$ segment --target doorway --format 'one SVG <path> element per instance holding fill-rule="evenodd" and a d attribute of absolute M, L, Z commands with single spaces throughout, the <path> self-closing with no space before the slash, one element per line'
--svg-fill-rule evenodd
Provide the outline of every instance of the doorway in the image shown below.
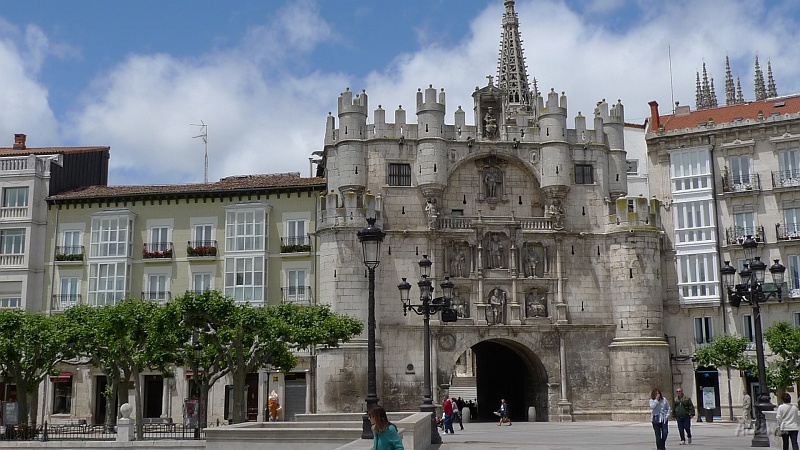
<path fill-rule="evenodd" d="M 496 417 L 494 411 L 498 411 L 501 399 L 505 399 L 508 405 L 510 420 L 515 421 L 549 421 L 549 415 L 546 372 L 539 358 L 528 348 L 517 342 L 505 340 L 482 341 L 472 347 L 476 363 L 477 409 L 478 420 L 495 421 Z M 536 417 L 529 417 L 529 407 L 535 407 L 531 411 Z"/>
<path fill-rule="evenodd" d="M 143 418 L 157 418 L 161 417 L 162 411 L 163 380 L 163 376 L 159 375 L 144 375 L 144 381 Z"/>

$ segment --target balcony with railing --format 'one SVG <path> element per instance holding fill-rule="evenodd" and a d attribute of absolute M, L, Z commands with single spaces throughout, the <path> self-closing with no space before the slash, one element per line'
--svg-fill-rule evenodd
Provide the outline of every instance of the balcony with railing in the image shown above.
<path fill-rule="evenodd" d="M 25 267 L 25 254 L 0 254 L 0 267 Z"/>
<path fill-rule="evenodd" d="M 25 219 L 29 217 L 30 206 L 16 206 L 12 207 L 4 206 L 0 208 L 0 219 Z"/>
<path fill-rule="evenodd" d="M 785 170 L 781 171 L 772 171 L 771 174 L 773 188 L 800 188 L 800 170 Z"/>
<path fill-rule="evenodd" d="M 285 303 L 294 303 L 308 305 L 313 303 L 311 288 L 310 286 L 287 286 L 281 288 L 282 300 Z"/>
<path fill-rule="evenodd" d="M 142 291 L 141 294 L 141 300 L 154 302 L 163 305 L 172 300 L 171 293 L 170 291 Z"/>
<path fill-rule="evenodd" d="M 306 253 L 311 251 L 310 238 L 307 234 L 302 236 L 297 236 L 281 237 L 281 253 Z"/>
<path fill-rule="evenodd" d="M 800 223 L 776 223 L 776 235 L 778 241 L 791 241 L 800 240 Z"/>
<path fill-rule="evenodd" d="M 760 176 L 757 174 L 742 174 L 738 175 L 723 175 L 723 192 L 730 193 L 760 191 L 761 187 Z"/>
<path fill-rule="evenodd" d="M 81 294 L 55 294 L 52 296 L 51 311 L 56 312 L 61 312 L 65 311 L 69 308 L 78 305 L 82 303 L 82 299 Z"/>
<path fill-rule="evenodd" d="M 748 236 L 752 236 L 755 241 L 760 244 L 765 243 L 765 234 L 763 226 L 747 227 L 734 226 L 726 229 L 725 234 L 725 245 L 741 245 Z"/>
<path fill-rule="evenodd" d="M 77 264 L 82 264 L 85 257 L 85 251 L 84 246 L 56 246 L 55 262 L 60 265 Z"/>
<path fill-rule="evenodd" d="M 154 242 L 152 243 L 145 243 L 142 252 L 142 258 L 146 260 L 157 261 L 159 260 L 172 259 L 174 254 L 173 245 L 171 242 Z"/>
<path fill-rule="evenodd" d="M 187 241 L 187 257 L 192 258 L 214 258 L 217 256 L 218 248 L 216 240 L 210 240 L 206 241 Z"/>

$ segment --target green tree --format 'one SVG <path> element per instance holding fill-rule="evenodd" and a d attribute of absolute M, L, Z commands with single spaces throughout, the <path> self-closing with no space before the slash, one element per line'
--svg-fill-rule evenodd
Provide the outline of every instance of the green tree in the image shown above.
<path fill-rule="evenodd" d="M 0 374 L 7 380 L 12 380 L 17 387 L 18 418 L 22 424 L 36 424 L 38 387 L 47 375 L 54 373 L 56 364 L 72 356 L 70 350 L 66 345 L 63 322 L 63 318 L 56 316 L 49 316 L 39 313 L 30 313 L 19 310 L 0 309 Z"/>
<path fill-rule="evenodd" d="M 780 358 L 770 364 L 770 382 L 771 388 L 778 389 L 783 389 L 793 384 L 800 379 L 800 327 L 794 327 L 785 322 L 779 322 L 764 331 L 764 337 L 772 352 Z"/>
<path fill-rule="evenodd" d="M 745 353 L 750 342 L 743 336 L 725 334 L 720 336 L 715 337 L 712 342 L 698 349 L 695 355 L 699 366 L 729 367 L 738 370 L 748 372 L 754 372 L 756 366 L 752 359 L 748 357 Z"/>

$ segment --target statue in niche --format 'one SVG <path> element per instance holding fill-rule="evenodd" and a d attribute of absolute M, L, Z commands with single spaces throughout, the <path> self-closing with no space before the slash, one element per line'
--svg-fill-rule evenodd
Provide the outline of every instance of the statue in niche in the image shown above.
<path fill-rule="evenodd" d="M 436 206 L 436 199 L 428 199 L 425 207 L 425 211 L 427 219 L 428 227 L 432 229 L 436 228 L 436 223 L 438 216 L 438 210 Z"/>
<path fill-rule="evenodd" d="M 484 117 L 484 129 L 485 137 L 490 138 L 495 138 L 497 135 L 497 122 L 495 116 L 493 112 L 493 107 L 489 106 Z"/>
<path fill-rule="evenodd" d="M 490 293 L 489 300 L 489 308 L 487 311 L 487 323 L 491 325 L 502 324 L 503 322 L 503 313 L 505 302 L 505 292 L 498 288 L 494 288 Z"/>
<path fill-rule="evenodd" d="M 499 169 L 495 167 L 491 167 L 486 170 L 484 174 L 485 196 L 487 198 L 497 198 L 499 189 L 502 182 L 502 175 Z"/>
<path fill-rule="evenodd" d="M 539 298 L 537 293 L 532 291 L 527 295 L 526 300 L 526 315 L 528 318 L 537 317 L 546 317 L 546 308 L 545 306 L 546 298 L 547 297 L 543 296 Z"/>
<path fill-rule="evenodd" d="M 457 289 L 454 291 L 453 298 L 451 301 L 451 306 L 456 311 L 458 318 L 469 318 L 469 307 L 467 299 L 463 296 L 458 293 Z"/>
<path fill-rule="evenodd" d="M 451 263 L 450 270 L 450 275 L 454 277 L 464 277 L 465 275 L 464 267 L 466 262 L 466 256 L 462 245 L 456 245 L 453 247 L 453 251 L 450 262 Z"/>
<path fill-rule="evenodd" d="M 561 203 L 561 199 L 554 199 L 551 204 L 548 208 L 547 212 L 551 219 L 553 228 L 557 230 L 560 230 L 564 228 L 563 222 L 564 210 Z"/>
<path fill-rule="evenodd" d="M 502 243 L 500 242 L 497 234 L 492 234 L 489 244 L 488 243 L 489 267 L 490 269 L 499 268 L 504 268 L 503 261 L 503 254 L 504 248 Z"/>
<path fill-rule="evenodd" d="M 536 270 L 539 260 L 537 253 L 533 245 L 529 245 L 526 250 L 524 270 L 525 276 L 528 278 L 532 278 L 536 277 Z"/>

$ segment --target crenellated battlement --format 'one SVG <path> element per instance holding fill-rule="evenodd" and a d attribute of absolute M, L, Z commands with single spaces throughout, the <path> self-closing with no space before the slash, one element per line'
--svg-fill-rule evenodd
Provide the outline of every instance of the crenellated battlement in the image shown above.
<path fill-rule="evenodd" d="M 345 114 L 354 113 L 363 114 L 365 117 L 368 113 L 368 98 L 364 90 L 362 90 L 361 94 L 357 94 L 353 98 L 353 92 L 347 87 L 345 92 L 341 93 L 338 99 L 338 113 L 340 117 Z"/>
<path fill-rule="evenodd" d="M 445 91 L 442 87 L 437 100 L 436 89 L 431 85 L 430 85 L 424 92 L 424 96 L 421 89 L 418 89 L 416 100 L 417 114 L 428 112 L 437 112 L 443 114 L 445 113 Z"/>

